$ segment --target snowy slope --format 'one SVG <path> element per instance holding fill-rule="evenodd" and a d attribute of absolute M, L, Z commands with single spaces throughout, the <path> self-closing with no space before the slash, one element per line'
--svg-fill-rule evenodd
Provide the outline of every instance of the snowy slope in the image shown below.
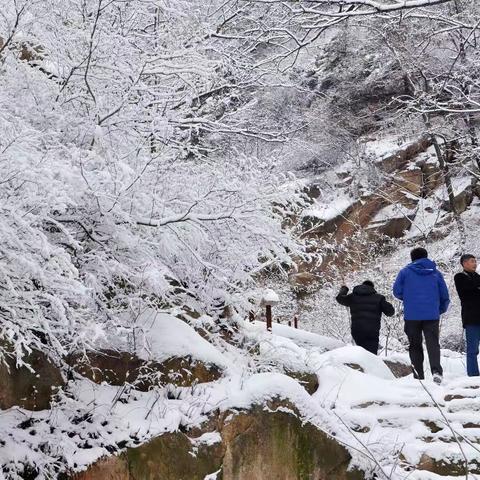
<path fill-rule="evenodd" d="M 136 446 L 162 433 L 202 424 L 215 409 L 247 408 L 274 398 L 287 399 L 295 405 L 303 418 L 346 444 L 353 456 L 353 464 L 367 471 L 388 472 L 391 479 L 414 479 L 437 478 L 418 470 L 410 472 L 411 468 L 426 458 L 461 462 L 464 455 L 469 459 L 479 458 L 476 443 L 480 438 L 480 427 L 471 427 L 478 423 L 480 380 L 464 378 L 464 360 L 461 355 L 444 350 L 445 383 L 438 387 L 429 379 L 422 383 L 409 376 L 397 380 L 381 359 L 362 349 L 308 332 L 274 324 L 273 333 L 268 333 L 262 323 L 241 323 L 239 334 L 245 338 L 247 346 L 258 345 L 257 354 L 250 348 L 239 348 L 216 339 L 214 345 L 204 340 L 200 344 L 193 328 L 180 321 L 162 315 L 146 325 L 156 326 L 150 339 L 150 353 L 155 352 L 156 359 L 172 354 L 171 345 L 176 343 L 183 353 L 222 363 L 226 370 L 224 376 L 217 381 L 190 388 L 173 388 L 177 392 L 172 398 L 170 387 L 159 387 L 149 392 L 138 392 L 129 388 L 95 384 L 85 379 L 78 379 L 69 384 L 68 391 L 60 396 L 51 411 L 29 412 L 16 408 L 1 412 L 0 421 L 4 440 L 0 444 L 0 462 L 13 471 L 25 462 L 36 466 L 45 476 L 58 465 L 80 471 L 101 457 L 131 446 Z M 297 381 L 283 373 L 284 369 L 316 372 L 320 387 L 311 397 Z M 452 438 L 452 428 L 461 439 L 464 454 Z M 390 358 L 394 361 L 406 361 L 405 353 L 394 353 Z M 163 325 L 168 322 L 168 335 L 162 337 Z M 432 433 L 429 426 L 438 425 L 438 430 Z M 4 478 L 15 478 L 6 471 Z"/>

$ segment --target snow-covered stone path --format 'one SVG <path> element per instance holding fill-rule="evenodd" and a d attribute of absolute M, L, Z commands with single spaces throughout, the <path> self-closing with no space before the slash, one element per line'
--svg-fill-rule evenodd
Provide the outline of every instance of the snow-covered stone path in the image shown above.
<path fill-rule="evenodd" d="M 321 336 L 309 345 L 300 333 L 289 332 L 288 327 L 274 328 L 273 334 L 289 336 L 269 340 L 270 350 L 266 349 L 265 355 L 274 358 L 288 368 L 300 368 L 299 361 L 303 362 L 304 368 L 313 370 L 318 376 L 319 388 L 313 396 L 315 402 L 338 421 L 337 437 L 366 458 L 370 456 L 380 464 L 388 477 L 416 479 L 453 478 L 466 478 L 466 459 L 468 463 L 468 478 L 476 478 L 475 474 L 480 472 L 480 379 L 466 377 L 464 355 L 442 350 L 442 361 L 445 373 L 442 385 L 436 385 L 428 374 L 425 381 L 415 380 L 411 374 L 397 379 L 385 363 L 385 359 L 405 365 L 409 363 L 407 353 L 396 353 L 386 357 L 377 357 L 359 347 L 345 345 L 320 353 Z M 292 341 L 296 347 L 287 344 Z"/>

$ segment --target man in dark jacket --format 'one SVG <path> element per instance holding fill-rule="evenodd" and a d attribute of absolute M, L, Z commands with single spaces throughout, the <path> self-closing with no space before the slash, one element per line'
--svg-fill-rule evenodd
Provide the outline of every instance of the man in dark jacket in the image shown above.
<path fill-rule="evenodd" d="M 439 329 L 439 316 L 447 311 L 450 300 L 447 286 L 441 273 L 437 270 L 435 262 L 428 259 L 427 251 L 423 248 L 415 248 L 410 252 L 412 262 L 400 271 L 393 286 L 393 295 L 404 303 L 405 332 L 409 341 L 409 353 L 414 372 L 414 377 L 418 379 L 424 379 L 423 361 L 424 359 L 422 333 L 425 339 L 433 379 L 437 384 L 441 383 L 443 372 L 440 360 Z"/>
<path fill-rule="evenodd" d="M 480 334 L 480 275 L 476 273 L 477 263 L 475 256 L 469 254 L 461 255 L 460 261 L 464 271 L 457 273 L 454 277 L 455 284 L 461 303 L 461 311 L 463 327 L 465 328 L 466 336 L 467 364 L 467 372 L 468 376 L 479 376 L 479 370 L 477 357 L 479 352 Z"/>
<path fill-rule="evenodd" d="M 336 298 L 337 302 L 350 308 L 351 318 L 351 332 L 355 343 L 373 354 L 377 355 L 379 343 L 379 336 L 381 317 L 382 313 L 391 317 L 394 313 L 394 307 L 386 300 L 384 296 L 377 293 L 372 282 L 368 280 L 359 285 L 355 286 L 352 293 L 348 294 L 348 287 L 342 286 L 339 293 Z"/>

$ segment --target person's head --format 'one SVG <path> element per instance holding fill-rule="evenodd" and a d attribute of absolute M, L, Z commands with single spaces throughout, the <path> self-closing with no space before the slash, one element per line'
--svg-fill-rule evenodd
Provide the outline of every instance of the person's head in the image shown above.
<path fill-rule="evenodd" d="M 465 254 L 460 257 L 460 262 L 464 270 L 468 272 L 475 272 L 477 268 L 477 261 L 475 256 L 471 254 Z"/>
<path fill-rule="evenodd" d="M 366 280 L 361 284 L 369 286 L 373 288 L 374 288 L 374 284 L 373 282 L 369 280 Z"/>
<path fill-rule="evenodd" d="M 410 253 L 411 261 L 413 262 L 420 259 L 424 258 L 428 258 L 428 254 L 427 250 L 421 247 L 417 247 L 417 248 L 412 249 Z"/>

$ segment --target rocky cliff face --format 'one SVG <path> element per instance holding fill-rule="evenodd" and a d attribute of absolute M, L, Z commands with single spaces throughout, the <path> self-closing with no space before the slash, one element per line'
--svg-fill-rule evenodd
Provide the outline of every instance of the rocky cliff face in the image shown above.
<path fill-rule="evenodd" d="M 305 210 L 299 221 L 299 228 L 304 239 L 309 243 L 310 253 L 321 256 L 321 261 L 298 261 L 298 270 L 289 277 L 294 290 L 307 290 L 320 278 L 324 280 L 335 279 L 337 268 L 351 272 L 362 267 L 366 263 L 382 254 L 382 245 L 389 245 L 397 241 L 435 239 L 443 238 L 449 233 L 448 225 L 454 223 L 450 205 L 445 191 L 444 174 L 439 166 L 434 149 L 428 138 L 422 137 L 405 141 L 365 139 L 365 155 L 368 159 L 365 165 L 354 166 L 347 163 L 327 171 L 323 177 L 311 180 L 305 188 L 306 195 L 310 198 L 311 206 Z M 455 209 L 458 214 L 464 213 L 478 194 L 478 188 L 467 176 L 453 181 L 453 197 Z M 364 173 L 370 161 L 370 174 Z"/>

